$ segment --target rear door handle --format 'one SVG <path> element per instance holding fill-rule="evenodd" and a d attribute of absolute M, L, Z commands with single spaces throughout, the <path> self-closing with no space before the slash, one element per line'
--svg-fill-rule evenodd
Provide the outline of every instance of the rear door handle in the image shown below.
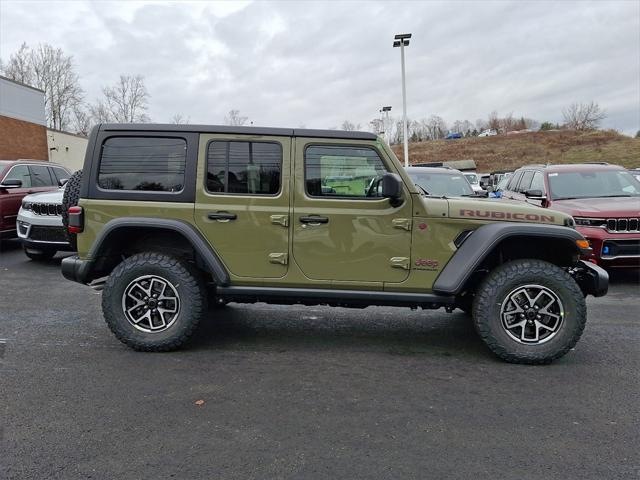
<path fill-rule="evenodd" d="M 327 217 L 315 216 L 301 216 L 299 219 L 300 222 L 306 224 L 325 224 L 329 222 L 329 220 Z"/>
<path fill-rule="evenodd" d="M 208 214 L 208 219 L 212 220 L 225 221 L 235 220 L 237 219 L 237 215 L 232 213 L 224 212 L 212 212 Z"/>

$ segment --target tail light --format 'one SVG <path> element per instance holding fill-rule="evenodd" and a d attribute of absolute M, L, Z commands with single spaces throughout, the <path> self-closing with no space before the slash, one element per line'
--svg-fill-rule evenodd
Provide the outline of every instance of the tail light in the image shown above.
<path fill-rule="evenodd" d="M 73 206 L 68 209 L 69 218 L 68 225 L 68 232 L 76 234 L 78 233 L 82 233 L 84 228 L 84 215 L 83 208 L 79 206 Z"/>

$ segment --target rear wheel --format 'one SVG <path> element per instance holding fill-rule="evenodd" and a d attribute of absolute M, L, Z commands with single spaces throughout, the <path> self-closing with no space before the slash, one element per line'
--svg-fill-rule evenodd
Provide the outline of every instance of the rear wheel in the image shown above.
<path fill-rule="evenodd" d="M 26 256 L 32 260 L 37 261 L 44 261 L 49 260 L 53 258 L 57 252 L 55 249 L 44 248 L 42 249 L 36 249 L 24 246 L 23 245 L 23 249 Z"/>
<path fill-rule="evenodd" d="M 490 273 L 477 290 L 473 305 L 474 324 L 480 336 L 491 350 L 502 359 L 512 363 L 544 364 L 561 357 L 576 345 L 584 329 L 586 321 L 586 304 L 581 290 L 569 274 L 554 264 L 535 259 L 513 261 L 500 266 Z"/>
<path fill-rule="evenodd" d="M 110 275 L 105 285 L 102 301 L 102 308 L 106 323 L 119 340 L 136 350 L 149 351 L 167 351 L 177 349 L 187 341 L 198 325 L 207 307 L 206 289 L 198 271 L 185 261 L 174 257 L 157 253 L 144 253 L 131 256 L 119 264 Z"/>

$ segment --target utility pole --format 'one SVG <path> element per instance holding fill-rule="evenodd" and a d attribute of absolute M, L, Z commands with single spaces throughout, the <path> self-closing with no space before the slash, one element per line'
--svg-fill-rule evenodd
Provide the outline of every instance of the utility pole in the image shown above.
<path fill-rule="evenodd" d="M 383 131 L 381 132 L 384 136 L 388 138 L 386 143 L 390 143 L 390 139 L 387 136 L 386 131 L 387 127 L 389 124 L 389 113 L 393 107 L 389 106 L 385 106 L 381 108 L 380 112 L 382 115 L 381 119 L 383 128 Z M 386 123 L 385 120 L 385 116 L 386 118 Z"/>
<path fill-rule="evenodd" d="M 401 34 L 395 35 L 394 39 L 393 47 L 401 47 L 401 59 L 402 81 L 403 109 L 403 129 L 404 151 L 404 164 L 405 168 L 409 166 L 408 159 L 408 132 L 406 106 L 406 93 L 405 70 L 405 62 L 404 47 L 409 45 L 409 40 L 413 34 L 410 33 L 406 34 Z"/>

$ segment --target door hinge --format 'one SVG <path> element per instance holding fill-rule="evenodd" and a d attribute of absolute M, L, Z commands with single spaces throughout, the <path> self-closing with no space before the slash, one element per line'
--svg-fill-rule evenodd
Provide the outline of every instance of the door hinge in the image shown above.
<path fill-rule="evenodd" d="M 277 252 L 279 253 L 270 253 L 269 256 L 269 262 L 273 264 L 277 264 L 286 265 L 288 264 L 288 254 L 286 253 L 281 253 Z"/>
<path fill-rule="evenodd" d="M 412 223 L 411 219 L 403 218 L 397 218 L 392 220 L 392 223 L 394 228 L 403 229 L 409 231 L 411 231 L 411 227 Z"/>
<path fill-rule="evenodd" d="M 410 270 L 410 259 L 407 257 L 392 257 L 390 260 L 391 267 L 394 268 L 398 268 L 406 270 Z"/>
<path fill-rule="evenodd" d="M 288 224 L 289 216 L 287 215 L 271 215 L 270 218 L 272 224 L 276 224 L 280 225 L 287 228 Z"/>

